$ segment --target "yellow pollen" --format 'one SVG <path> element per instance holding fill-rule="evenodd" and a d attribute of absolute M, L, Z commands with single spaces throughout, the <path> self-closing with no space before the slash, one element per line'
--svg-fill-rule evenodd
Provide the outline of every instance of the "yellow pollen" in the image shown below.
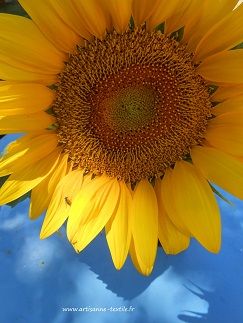
<path fill-rule="evenodd" d="M 76 166 L 84 167 L 87 172 L 104 174 L 130 182 L 135 182 L 144 178 L 152 178 L 162 175 L 167 167 L 172 165 L 178 160 L 186 157 L 193 146 L 201 142 L 207 125 L 207 121 L 211 114 L 211 104 L 206 82 L 196 72 L 190 54 L 185 53 L 185 48 L 180 46 L 177 41 L 166 36 L 159 32 L 147 32 L 143 30 L 134 30 L 128 29 L 124 35 L 119 35 L 114 32 L 107 35 L 104 40 L 96 39 L 92 42 L 86 42 L 84 47 L 78 46 L 75 54 L 71 55 L 64 71 L 60 76 L 54 109 L 59 127 L 58 131 L 59 141 L 65 151 Z"/>

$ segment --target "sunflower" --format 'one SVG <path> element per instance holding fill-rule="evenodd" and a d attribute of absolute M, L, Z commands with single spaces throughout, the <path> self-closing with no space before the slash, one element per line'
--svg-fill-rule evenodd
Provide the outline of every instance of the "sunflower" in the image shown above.
<path fill-rule="evenodd" d="M 0 190 L 0 202 L 5 205 L 31 191 L 29 218 L 35 219 L 47 210 L 39 237 L 45 238 L 57 231 L 67 219 L 67 235 L 76 252 L 80 252 L 105 228 L 107 241 L 115 268 L 121 269 L 129 253 L 137 270 L 145 275 L 149 275 L 153 268 L 159 241 L 166 253 L 175 254 L 187 249 L 191 236 L 210 252 L 216 253 L 220 250 L 221 236 L 220 214 L 215 196 L 215 184 L 239 198 L 243 198 L 243 72 L 243 52 L 240 45 L 243 40 L 243 5 L 237 6 L 236 0 L 187 0 L 183 1 L 149 0 L 19 0 L 31 19 L 7 14 L 0 14 L 0 93 L 0 134 L 25 133 L 6 147 L 0 162 L 0 176 L 7 178 Z"/>

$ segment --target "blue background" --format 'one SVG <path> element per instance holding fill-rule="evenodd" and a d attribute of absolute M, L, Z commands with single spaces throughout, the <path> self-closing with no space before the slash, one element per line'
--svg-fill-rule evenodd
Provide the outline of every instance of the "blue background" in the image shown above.
<path fill-rule="evenodd" d="M 77 255 L 67 240 L 64 226 L 61 230 L 62 238 L 57 233 L 45 240 L 39 240 L 39 232 L 43 221 L 43 217 L 33 221 L 29 220 L 28 215 L 29 200 L 27 199 L 13 208 L 9 206 L 2 206 L 0 210 L 0 318 L 0 322 L 35 323 L 95 322 L 100 323 L 127 322 L 131 323 L 156 322 L 168 323 L 183 322 L 242 323 L 243 318 L 243 203 L 228 194 L 224 193 L 235 204 L 235 209 L 223 201 L 219 200 L 222 217 L 222 248 L 218 255 L 211 254 L 205 250 L 193 239 L 189 248 L 177 256 L 166 255 L 160 247 L 153 272 L 149 277 L 142 276 L 134 268 L 129 257 L 122 270 L 118 271 L 113 266 L 104 234 L 98 236 L 81 254 Z M 76 312 L 64 312 L 62 308 L 104 308 L 107 312 L 91 312 L 87 310 Z M 6 136 L 0 142 L 0 151 L 10 141 L 16 136 Z M 134 309 L 129 312 L 113 312 L 111 308 L 130 308 Z"/>

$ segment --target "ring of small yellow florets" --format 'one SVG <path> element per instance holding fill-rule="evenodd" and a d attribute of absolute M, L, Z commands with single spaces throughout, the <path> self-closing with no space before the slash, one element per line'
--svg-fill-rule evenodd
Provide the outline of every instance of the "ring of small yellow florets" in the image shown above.
<path fill-rule="evenodd" d="M 105 173 L 109 176 L 131 182 L 135 182 L 144 178 L 151 178 L 162 175 L 166 168 L 187 155 L 191 147 L 201 142 L 207 125 L 207 120 L 211 115 L 210 111 L 211 105 L 207 88 L 205 82 L 196 72 L 191 60 L 191 55 L 187 54 L 177 41 L 166 36 L 159 32 L 148 32 L 144 30 L 135 30 L 129 29 L 123 35 L 119 35 L 115 32 L 108 34 L 104 40 L 95 39 L 91 42 L 86 42 L 84 47 L 78 46 L 76 53 L 70 55 L 70 59 L 60 77 L 54 109 L 57 120 L 59 141 L 63 148 L 75 165 L 85 168 L 86 171 L 100 174 Z"/>

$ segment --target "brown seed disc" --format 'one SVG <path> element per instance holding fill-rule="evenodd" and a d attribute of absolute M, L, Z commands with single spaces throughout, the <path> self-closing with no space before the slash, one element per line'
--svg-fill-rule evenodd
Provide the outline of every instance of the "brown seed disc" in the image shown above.
<path fill-rule="evenodd" d="M 187 155 L 190 151 L 191 147 L 201 142 L 207 125 L 207 121 L 211 114 L 211 104 L 206 82 L 196 72 L 190 55 L 174 40 L 158 32 L 149 33 L 144 30 L 128 30 L 123 36 L 115 33 L 109 34 L 103 41 L 96 39 L 92 42 L 87 42 L 84 47 L 78 47 L 76 53 L 71 55 L 65 70 L 60 77 L 54 109 L 59 127 L 58 130 L 59 140 L 65 151 L 77 166 L 84 167 L 88 172 L 105 173 L 109 176 L 131 182 L 135 182 L 144 178 L 150 178 L 162 175 L 166 168 Z"/>

